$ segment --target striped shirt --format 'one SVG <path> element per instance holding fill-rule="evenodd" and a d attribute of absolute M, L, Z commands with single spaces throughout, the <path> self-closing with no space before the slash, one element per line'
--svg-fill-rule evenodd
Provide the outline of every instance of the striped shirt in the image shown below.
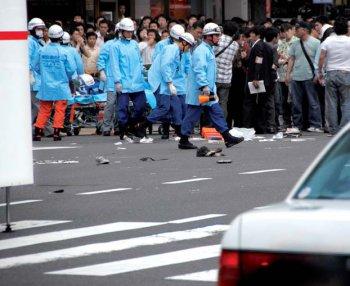
<path fill-rule="evenodd" d="M 216 82 L 221 83 L 231 83 L 232 75 L 232 69 L 233 61 L 237 52 L 239 48 L 238 42 L 234 41 L 233 41 L 227 49 L 221 54 L 216 58 L 217 68 L 217 75 Z M 217 54 L 221 51 L 228 46 L 232 39 L 233 38 L 224 34 L 223 34 L 220 39 L 218 46 L 214 47 L 214 53 Z"/>

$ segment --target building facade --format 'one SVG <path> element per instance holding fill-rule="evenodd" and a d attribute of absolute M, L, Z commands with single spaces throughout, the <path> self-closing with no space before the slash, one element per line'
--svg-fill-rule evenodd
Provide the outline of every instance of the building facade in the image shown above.
<path fill-rule="evenodd" d="M 251 19 L 255 21 L 260 21 L 267 17 L 278 18 L 293 18 L 298 16 L 303 8 L 309 8 L 313 11 L 314 15 L 337 13 L 348 15 L 350 14 L 350 0 L 128 0 L 130 1 L 122 0 L 27 0 L 29 18 L 37 16 L 50 21 L 59 19 L 66 20 L 70 20 L 75 14 L 81 14 L 88 22 L 92 22 L 98 16 L 103 15 L 110 20 L 117 21 L 120 15 L 118 7 L 124 5 L 126 9 L 126 15 L 138 19 L 148 15 L 155 17 L 160 14 L 164 14 L 171 18 L 180 19 L 185 19 L 192 14 L 201 14 L 213 19 L 219 23 L 234 17 L 239 17 L 246 20 Z"/>

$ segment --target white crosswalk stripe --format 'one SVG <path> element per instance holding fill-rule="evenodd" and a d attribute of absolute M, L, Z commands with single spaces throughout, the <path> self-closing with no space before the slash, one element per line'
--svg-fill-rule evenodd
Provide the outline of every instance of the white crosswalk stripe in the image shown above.
<path fill-rule="evenodd" d="M 180 241 L 203 238 L 211 236 L 223 231 L 227 230 L 228 226 L 224 225 L 214 225 L 206 227 L 174 232 L 162 233 L 144 237 L 140 237 L 103 243 L 99 243 L 51 251 L 25 255 L 0 259 L 0 269 L 4 269 L 22 265 L 35 264 L 71 258 L 81 257 L 96 254 L 107 253 L 129 249 L 142 246 L 147 246 L 158 245 Z"/>
<path fill-rule="evenodd" d="M 21 221 L 13 222 L 11 224 L 13 230 L 22 230 L 32 228 L 42 227 L 60 224 L 71 222 L 72 221 L 68 221 L 50 220 L 25 220 Z M 3 228 L 5 228 L 5 225 L 3 225 Z"/>
<path fill-rule="evenodd" d="M 66 275 L 73 275 L 96 276 L 107 276 L 154 268 L 189 262 L 211 258 L 219 256 L 220 250 L 220 245 L 208 245 L 210 246 L 205 246 L 193 248 L 177 251 L 154 255 L 130 259 L 111 262 L 81 267 L 49 272 L 45 274 Z"/>
<path fill-rule="evenodd" d="M 204 271 L 192 273 L 181 275 L 170 277 L 165 278 L 168 280 L 175 280 L 192 281 L 211 282 L 217 282 L 218 274 L 218 270 L 215 269 Z"/>
<path fill-rule="evenodd" d="M 229 225 L 216 224 L 212 221 L 203 226 L 191 227 L 196 222 L 215 219 L 225 216 L 225 214 L 208 214 L 172 220 L 165 222 L 119 222 L 85 227 L 66 229 L 0 240 L 0 270 L 23 266 L 29 267 L 36 264 L 50 263 L 51 267 L 42 274 L 73 276 L 106 276 L 158 268 L 165 266 L 194 262 L 218 257 L 220 252 L 220 245 L 212 245 L 200 246 L 191 244 L 192 248 L 187 248 L 183 244 L 180 250 L 174 251 L 174 245 L 179 242 L 190 241 L 195 241 L 219 235 L 228 229 Z M 80 244 L 78 239 L 93 236 L 97 238 L 103 235 L 118 232 L 125 231 L 128 237 L 128 231 L 150 228 L 155 227 L 154 232 L 144 236 L 137 236 L 134 232 L 132 237 L 116 240 L 85 244 Z M 174 277 L 160 276 L 161 279 L 189 281 L 216 282 L 217 270 L 211 270 L 193 273 L 174 273 Z M 149 252 L 145 256 L 137 257 L 133 256 L 126 259 L 100 262 L 100 255 L 112 253 L 118 257 L 119 252 L 133 249 L 140 247 L 148 247 Z M 67 223 L 72 221 L 28 220 L 14 222 L 14 230 L 24 229 L 41 228 Z M 1 251 L 18 248 L 27 247 L 26 254 L 21 255 L 11 256 L 7 255 L 1 258 Z M 97 257 L 98 264 L 91 263 L 91 257 L 88 264 L 80 263 L 75 266 L 70 262 L 74 259 L 82 259 L 88 256 Z M 58 249 L 54 243 L 74 239 L 77 246 Z M 52 268 L 57 261 L 68 260 L 72 268 L 62 269 Z M 160 253 L 151 247 L 159 245 L 167 245 L 172 244 L 172 251 Z M 184 230 L 173 230 L 174 226 L 191 225 Z M 161 230 L 165 225 L 172 226 L 172 231 L 166 232 Z M 34 249 L 42 249 L 39 245 L 49 243 L 41 252 Z"/>

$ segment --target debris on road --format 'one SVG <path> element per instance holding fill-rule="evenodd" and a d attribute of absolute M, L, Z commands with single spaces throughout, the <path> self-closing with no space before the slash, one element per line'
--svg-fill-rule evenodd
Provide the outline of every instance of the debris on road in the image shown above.
<path fill-rule="evenodd" d="M 271 138 L 273 139 L 283 139 L 284 137 L 283 132 L 280 132 L 278 133 Z"/>
<path fill-rule="evenodd" d="M 169 160 L 167 158 L 157 159 L 155 159 L 151 157 L 144 157 L 139 160 L 144 162 L 151 161 L 162 161 Z"/>
<path fill-rule="evenodd" d="M 120 142 L 117 142 L 113 144 L 117 146 L 119 145 L 122 145 L 124 143 Z"/>
<path fill-rule="evenodd" d="M 140 141 L 140 143 L 144 144 L 148 144 L 153 143 L 153 138 L 149 138 L 143 137 Z"/>
<path fill-rule="evenodd" d="M 224 156 L 226 155 L 222 154 L 222 149 L 220 148 L 214 149 L 216 150 L 211 150 L 207 147 L 205 146 L 201 146 L 197 151 L 196 156 L 199 157 L 217 157 Z"/>
<path fill-rule="evenodd" d="M 233 127 L 229 132 L 232 136 L 237 137 L 243 137 L 244 139 L 244 141 L 250 141 L 254 139 L 255 137 L 255 130 L 252 128 L 239 128 Z"/>
<path fill-rule="evenodd" d="M 232 162 L 232 160 L 230 159 L 220 159 L 222 160 L 218 160 L 217 163 L 220 164 L 231 164 Z"/>
<path fill-rule="evenodd" d="M 105 158 L 102 156 L 97 156 L 96 159 L 97 164 L 100 165 L 104 164 L 108 164 L 111 162 L 106 158 Z"/>
<path fill-rule="evenodd" d="M 61 189 L 53 191 L 53 193 L 63 193 L 64 191 L 64 189 Z"/>

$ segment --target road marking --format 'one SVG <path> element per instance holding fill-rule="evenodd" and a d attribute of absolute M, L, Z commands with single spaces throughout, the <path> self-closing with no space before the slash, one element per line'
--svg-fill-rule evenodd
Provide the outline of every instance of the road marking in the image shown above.
<path fill-rule="evenodd" d="M 185 180 L 173 181 L 161 183 L 164 184 L 169 185 L 174 184 L 178 184 L 191 182 L 202 181 L 206 180 L 210 180 L 213 178 L 195 178 L 191 179 L 187 179 Z"/>
<path fill-rule="evenodd" d="M 194 217 L 183 219 L 171 221 L 168 222 L 171 224 L 180 224 L 184 223 L 197 221 L 202 220 L 213 218 L 219 217 L 226 216 L 226 214 L 209 214 L 207 215 L 206 215 Z"/>
<path fill-rule="evenodd" d="M 50 147 L 33 147 L 32 149 L 33 151 L 46 150 L 54 150 L 67 149 L 71 149 L 82 148 L 79 146 L 54 146 Z"/>
<path fill-rule="evenodd" d="M 168 277 L 164 279 L 171 280 L 176 280 L 191 281 L 210 282 L 217 282 L 218 278 L 218 271 L 217 269 L 214 269 L 210 270 L 199 272 L 181 275 L 178 276 Z"/>
<path fill-rule="evenodd" d="M 260 170 L 247 172 L 239 173 L 240 174 L 259 174 L 264 173 L 277 172 L 284 171 L 287 169 L 270 169 L 266 170 Z"/>
<path fill-rule="evenodd" d="M 162 225 L 167 223 L 151 222 L 116 222 L 118 223 L 113 223 L 73 229 L 70 229 L 46 233 L 32 235 L 20 237 L 9 239 L 0 240 L 0 250 L 10 249 L 15 248 L 39 244 L 44 243 L 60 241 L 103 234 L 123 231 L 127 230 L 131 230 L 156 226 Z"/>
<path fill-rule="evenodd" d="M 127 190 L 131 190 L 133 188 L 116 188 L 118 189 L 114 189 L 106 190 L 96 191 L 80 193 L 76 194 L 77 195 L 88 195 L 101 194 L 105 193 L 118 192 Z"/>
<path fill-rule="evenodd" d="M 11 207 L 13 205 L 30 204 L 29 203 L 39 202 L 43 200 L 25 200 L 23 201 L 15 201 L 10 203 Z M 6 203 L 2 203 L 1 205 L 0 203 L 0 207 L 2 207 L 6 206 Z"/>
<path fill-rule="evenodd" d="M 163 225 L 167 224 L 178 223 L 176 224 L 207 219 L 218 215 L 214 214 L 204 215 L 204 216 L 188 218 L 173 221 L 163 222 L 120 222 L 101 225 L 72 229 L 70 229 L 52 232 L 33 235 L 8 239 L 0 240 L 0 251 L 2 250 L 15 248 L 39 244 L 44 243 L 53 242 L 78 238 L 96 235 L 116 232 L 150 227 Z"/>
<path fill-rule="evenodd" d="M 144 246 L 151 246 L 165 244 L 180 241 L 199 239 L 212 236 L 227 230 L 230 227 L 227 225 L 214 225 L 201 228 L 192 229 L 181 231 L 162 233 L 143 237 L 139 237 L 102 243 L 98 243 L 63 249 L 51 251 L 18 256 L 0 259 L 0 269 L 5 269 L 18 266 L 25 265 L 43 263 L 60 260 L 87 256 L 97 254 L 114 252 Z"/>
<path fill-rule="evenodd" d="M 42 227 L 60 224 L 72 222 L 68 220 L 67 221 L 51 220 L 24 220 L 22 221 L 12 222 L 11 225 L 14 230 L 20 230 L 32 228 Z"/>
<path fill-rule="evenodd" d="M 81 267 L 49 272 L 44 274 L 65 275 L 74 275 L 97 276 L 107 276 L 154 268 L 171 265 L 207 259 L 220 256 L 220 245 L 209 245 L 211 246 L 206 246 L 188 249 L 177 251 L 154 255 L 124 260 L 92 265 Z"/>
<path fill-rule="evenodd" d="M 80 161 L 72 160 L 45 160 L 43 161 L 34 161 L 34 164 L 40 165 L 57 164 L 78 164 L 79 162 Z"/>

